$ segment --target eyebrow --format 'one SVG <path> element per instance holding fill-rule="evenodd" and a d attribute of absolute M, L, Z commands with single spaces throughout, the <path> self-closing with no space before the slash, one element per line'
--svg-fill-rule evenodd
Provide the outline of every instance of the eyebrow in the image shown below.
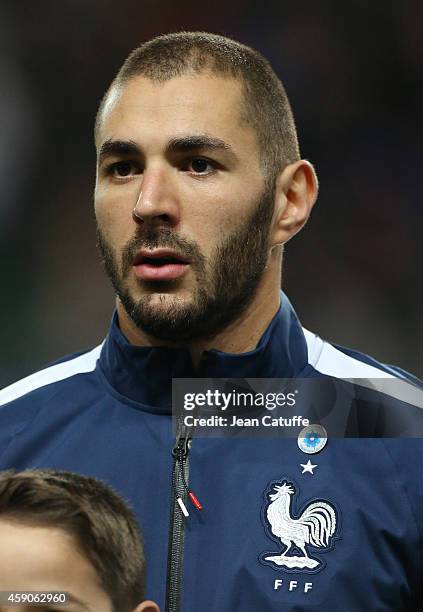
<path fill-rule="evenodd" d="M 133 155 L 141 153 L 140 149 L 134 141 L 130 140 L 115 140 L 109 139 L 102 144 L 99 151 L 99 161 L 101 161 L 106 157 L 116 155 L 116 156 L 125 155 Z"/>
<path fill-rule="evenodd" d="M 91 610 L 91 607 L 83 601 L 78 598 L 71 593 L 67 592 L 67 603 L 74 603 L 78 605 L 83 609 L 89 611 Z"/>
<path fill-rule="evenodd" d="M 224 141 L 218 138 L 209 136 L 205 134 L 201 134 L 199 135 L 191 135 L 173 138 L 168 143 L 166 149 L 167 152 L 184 152 L 197 149 L 226 150 L 233 153 L 231 146 Z"/>
<path fill-rule="evenodd" d="M 53 603 L 47 604 L 47 607 L 42 609 L 54 611 L 61 609 L 64 612 L 67 610 L 71 610 L 67 605 L 68 604 L 76 604 L 79 609 L 85 610 L 88 612 L 92 612 L 92 608 L 87 604 L 81 600 L 71 593 L 67 592 L 66 604 L 58 605 Z M 72 605 L 72 609 L 74 609 Z M 1 607 L 0 611 L 1 612 Z"/>
<path fill-rule="evenodd" d="M 176 137 L 169 140 L 166 147 L 166 153 L 181 152 L 187 152 L 201 149 L 225 151 L 231 154 L 235 158 L 237 158 L 231 146 L 221 139 L 204 134 L 190 135 L 180 137 Z M 99 151 L 99 163 L 106 157 L 111 156 L 141 155 L 142 151 L 134 140 L 117 140 L 109 139 L 102 144 Z"/>

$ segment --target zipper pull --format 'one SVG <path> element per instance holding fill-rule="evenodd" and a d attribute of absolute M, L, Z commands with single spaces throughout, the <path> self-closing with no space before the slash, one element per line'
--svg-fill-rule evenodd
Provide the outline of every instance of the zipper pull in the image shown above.
<path fill-rule="evenodd" d="M 176 444 L 172 450 L 172 456 L 177 460 L 185 460 L 188 454 L 190 446 L 190 440 L 189 438 L 181 436 L 177 438 Z"/>
<path fill-rule="evenodd" d="M 181 509 L 182 512 L 185 517 L 189 517 L 189 513 L 181 497 L 178 497 L 177 500 L 178 504 Z"/>
<path fill-rule="evenodd" d="M 177 463 L 179 468 L 179 472 L 181 476 L 183 484 L 188 496 L 195 508 L 199 511 L 204 508 L 193 491 L 189 489 L 188 485 L 185 478 L 184 469 L 184 464 L 189 452 L 191 444 L 191 438 L 187 437 L 179 437 L 175 446 L 172 450 L 172 455 Z M 189 517 L 189 513 L 181 497 L 177 497 L 177 501 L 185 517 Z"/>
<path fill-rule="evenodd" d="M 196 508 L 198 510 L 202 510 L 203 507 L 196 496 L 193 491 L 189 490 L 188 491 L 188 495 L 190 499 Z"/>

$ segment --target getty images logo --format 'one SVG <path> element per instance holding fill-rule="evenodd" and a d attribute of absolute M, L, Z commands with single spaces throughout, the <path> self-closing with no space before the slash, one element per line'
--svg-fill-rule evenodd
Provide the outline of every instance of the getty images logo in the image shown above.
<path fill-rule="evenodd" d="M 271 411 L 278 407 L 290 407 L 295 406 L 297 391 L 288 393 L 262 393 L 242 392 L 234 390 L 230 392 L 223 392 L 217 389 L 213 390 L 209 389 L 201 393 L 184 393 L 184 410 L 190 411 L 202 407 L 216 408 L 222 411 L 227 410 L 229 406 L 234 407 L 245 407 L 264 408 Z"/>

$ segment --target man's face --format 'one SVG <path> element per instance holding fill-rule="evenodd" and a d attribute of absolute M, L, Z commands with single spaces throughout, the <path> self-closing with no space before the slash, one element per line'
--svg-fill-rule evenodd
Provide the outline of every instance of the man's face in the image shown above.
<path fill-rule="evenodd" d="M 100 586 L 98 577 L 91 563 L 77 548 L 74 538 L 62 530 L 51 527 L 25 525 L 18 522 L 0 519 L 0 540 L 1 544 L 0 565 L 0 591 L 26 591 L 67 592 L 70 597 L 69 603 L 63 604 L 46 603 L 39 606 L 14 606 L 4 603 L 0 604 L 0 612 L 25 611 L 41 610 L 43 612 L 63 611 L 76 612 L 112 612 L 112 605 L 110 599 Z"/>
<path fill-rule="evenodd" d="M 223 329 L 249 305 L 256 292 L 269 258 L 269 232 L 273 211 L 273 189 L 266 185 L 261 167 L 255 132 L 242 118 L 242 88 L 239 81 L 202 74 L 181 76 L 159 84 L 141 76 L 133 78 L 120 90 L 114 90 L 105 108 L 97 139 L 99 153 L 95 199 L 99 244 L 107 272 L 125 309 L 138 328 L 161 340 L 180 341 L 211 336 Z"/>

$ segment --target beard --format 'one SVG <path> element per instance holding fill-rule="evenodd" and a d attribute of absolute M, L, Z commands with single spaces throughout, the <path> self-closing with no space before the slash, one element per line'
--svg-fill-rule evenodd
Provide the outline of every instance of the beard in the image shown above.
<path fill-rule="evenodd" d="M 125 245 L 120 258 L 120 265 L 100 228 L 97 224 L 97 243 L 106 272 L 125 310 L 138 329 L 158 339 L 173 342 L 186 342 L 191 340 L 211 338 L 224 329 L 233 321 L 241 316 L 253 299 L 268 261 L 269 253 L 269 231 L 273 214 L 274 200 L 274 188 L 267 185 L 249 218 L 233 232 L 224 237 L 217 245 L 211 259 L 207 261 L 197 244 L 180 237 L 169 228 L 145 224 L 138 226 L 135 236 Z M 192 299 L 188 302 L 175 295 L 172 300 L 169 296 L 175 289 L 178 281 L 143 281 L 144 288 L 152 292 L 137 298 L 128 286 L 127 279 L 131 272 L 135 254 L 141 249 L 168 248 L 174 249 L 190 261 L 190 266 L 195 278 Z M 153 294 L 159 294 L 159 305 L 153 303 Z"/>

